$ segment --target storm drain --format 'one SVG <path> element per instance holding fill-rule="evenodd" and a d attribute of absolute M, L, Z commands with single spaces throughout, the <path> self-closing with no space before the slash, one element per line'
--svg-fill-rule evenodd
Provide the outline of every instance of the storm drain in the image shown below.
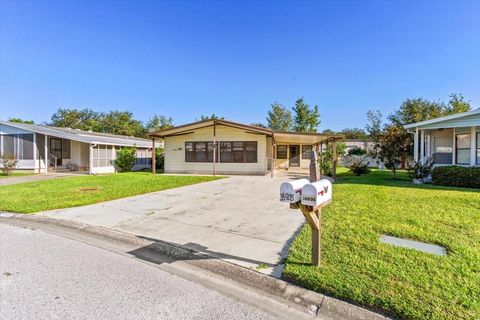
<path fill-rule="evenodd" d="M 383 243 L 389 244 L 394 246 L 406 248 L 424 252 L 436 255 L 443 256 L 447 255 L 447 251 L 444 247 L 437 245 L 411 240 L 404 239 L 396 237 L 385 235 L 381 235 L 379 241 Z"/>

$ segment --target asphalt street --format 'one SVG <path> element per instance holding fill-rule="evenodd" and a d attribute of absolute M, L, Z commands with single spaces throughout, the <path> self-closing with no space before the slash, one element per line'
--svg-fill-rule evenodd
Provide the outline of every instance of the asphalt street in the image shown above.
<path fill-rule="evenodd" d="M 0 319 L 9 319 L 274 319 L 276 318 L 254 307 L 221 294 L 137 260 L 93 246 L 40 231 L 4 225 L 0 223 Z"/>

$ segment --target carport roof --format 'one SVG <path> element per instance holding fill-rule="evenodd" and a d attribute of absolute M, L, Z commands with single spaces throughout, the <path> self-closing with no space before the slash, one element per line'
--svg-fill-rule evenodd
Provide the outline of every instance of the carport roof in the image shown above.
<path fill-rule="evenodd" d="M 209 119 L 173 127 L 165 130 L 150 133 L 150 137 L 155 137 L 162 138 L 187 134 L 194 133 L 196 129 L 218 126 L 224 126 L 231 127 L 243 130 L 248 133 L 263 134 L 267 136 L 273 137 L 275 141 L 290 143 L 313 144 L 324 142 L 338 141 L 343 139 L 343 135 L 329 135 L 318 133 L 305 133 L 301 132 L 279 131 L 240 123 L 221 119 Z"/>
<path fill-rule="evenodd" d="M 0 124 L 13 127 L 31 132 L 53 136 L 65 139 L 87 143 L 96 144 L 127 146 L 132 146 L 143 148 L 151 148 L 151 141 L 144 139 L 131 136 L 125 136 L 102 133 L 86 131 L 76 129 L 55 127 L 51 126 L 27 124 L 14 122 L 0 121 Z"/>

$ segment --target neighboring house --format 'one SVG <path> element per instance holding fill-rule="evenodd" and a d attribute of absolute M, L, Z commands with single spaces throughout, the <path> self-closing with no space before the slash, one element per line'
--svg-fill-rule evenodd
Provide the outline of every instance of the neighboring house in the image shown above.
<path fill-rule="evenodd" d="M 205 173 L 263 175 L 275 169 L 302 168 L 308 168 L 310 163 L 309 156 L 313 148 L 321 144 L 334 143 L 342 139 L 341 135 L 327 135 L 315 133 L 282 132 L 254 126 L 219 119 L 201 121 L 175 127 L 156 133 L 152 133 L 150 137 L 164 139 L 165 147 L 165 173 Z"/>
<path fill-rule="evenodd" d="M 346 146 L 345 151 L 345 155 L 340 157 L 340 165 L 345 166 L 351 166 L 352 161 L 360 159 L 367 163 L 369 167 L 377 167 L 384 170 L 384 164 L 377 158 L 371 155 L 374 149 L 375 142 L 370 140 L 364 139 L 345 139 L 344 141 Z M 349 150 L 360 149 L 365 151 L 367 153 L 364 155 L 359 155 L 349 156 L 348 154 Z"/>
<path fill-rule="evenodd" d="M 452 165 L 473 166 L 480 165 L 480 109 L 476 109 L 471 111 L 438 118 L 407 125 L 405 127 L 409 132 L 414 133 L 414 159 L 417 161 L 423 161 L 429 157 L 433 157 L 435 165 Z"/>
<path fill-rule="evenodd" d="M 13 154 L 18 161 L 17 169 L 48 173 L 55 170 L 62 171 L 78 171 L 92 174 L 101 173 L 110 173 L 115 172 L 114 162 L 116 158 L 116 150 L 123 147 L 137 147 L 134 170 L 139 170 L 151 168 L 151 154 L 152 144 L 150 140 L 127 136 L 115 135 L 65 128 L 0 121 L 0 154 Z"/>
<path fill-rule="evenodd" d="M 364 139 L 345 139 L 346 153 L 351 150 L 358 148 L 364 150 L 368 153 L 367 154 L 373 151 L 373 148 L 375 143 L 372 141 Z"/>

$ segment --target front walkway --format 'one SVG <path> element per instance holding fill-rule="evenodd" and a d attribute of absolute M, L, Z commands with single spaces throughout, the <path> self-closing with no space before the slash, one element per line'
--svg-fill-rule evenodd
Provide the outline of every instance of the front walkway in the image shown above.
<path fill-rule="evenodd" d="M 10 177 L 0 179 L 0 186 L 3 186 L 16 184 L 28 182 L 39 181 L 53 179 L 70 176 L 75 175 L 71 173 L 51 173 L 47 174 L 39 173 L 41 174 L 36 174 L 24 176 Z"/>
<path fill-rule="evenodd" d="M 279 177 L 275 178 L 236 176 L 219 180 L 127 198 L 81 207 L 57 210 L 41 213 L 48 216 L 77 221 L 94 225 L 112 228 L 140 236 L 170 242 L 243 266 L 260 269 L 264 272 L 279 276 L 283 269 L 282 260 L 287 256 L 289 244 L 304 223 L 304 217 L 296 210 L 290 210 L 287 204 L 279 202 L 279 185 L 289 177 Z"/>

